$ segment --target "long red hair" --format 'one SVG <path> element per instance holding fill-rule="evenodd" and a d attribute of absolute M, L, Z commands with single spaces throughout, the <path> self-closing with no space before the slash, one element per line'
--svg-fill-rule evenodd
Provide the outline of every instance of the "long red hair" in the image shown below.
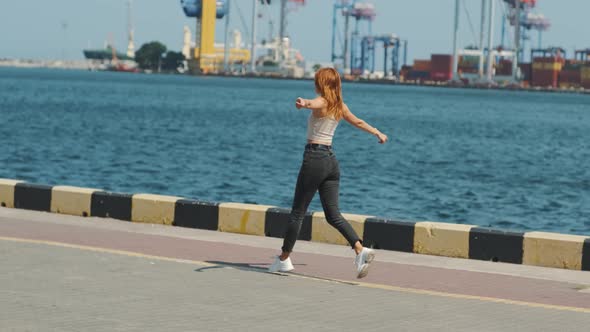
<path fill-rule="evenodd" d="M 343 116 L 343 103 L 340 76 L 336 70 L 332 68 L 320 68 L 315 75 L 315 83 L 316 91 L 327 101 L 327 116 L 331 116 L 338 120 L 340 120 Z"/>

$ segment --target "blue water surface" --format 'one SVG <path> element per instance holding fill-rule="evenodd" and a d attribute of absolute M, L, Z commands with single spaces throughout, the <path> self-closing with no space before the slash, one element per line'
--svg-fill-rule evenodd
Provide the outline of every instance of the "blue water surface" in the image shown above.
<path fill-rule="evenodd" d="M 165 194 L 218 202 L 245 202 L 290 207 L 305 142 L 307 111 L 294 108 L 295 97 L 313 97 L 313 82 L 236 78 L 196 77 L 34 69 L 0 68 L 0 136 L 2 140 L 0 159 L 0 177 L 23 180 L 42 184 L 82 186 L 120 192 Z M 585 95 L 433 88 L 344 83 L 344 99 L 356 115 L 388 134 L 391 140 L 389 144 L 378 145 L 375 138 L 344 123 L 339 126 L 334 143 L 342 172 L 340 201 L 342 211 L 412 221 L 427 220 L 471 224 L 523 231 L 538 230 L 590 235 L 590 96 Z M 317 196 L 309 209 L 319 211 L 321 207 Z"/>

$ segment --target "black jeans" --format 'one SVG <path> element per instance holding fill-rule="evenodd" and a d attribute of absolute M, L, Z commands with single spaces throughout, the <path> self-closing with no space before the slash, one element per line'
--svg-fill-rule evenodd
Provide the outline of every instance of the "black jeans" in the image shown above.
<path fill-rule="evenodd" d="M 310 203 L 316 192 L 319 191 L 322 206 L 328 223 L 339 231 L 353 247 L 360 239 L 350 224 L 344 219 L 339 210 L 338 202 L 339 196 L 339 186 L 340 174 L 339 165 L 332 148 L 323 145 L 307 144 L 305 150 L 302 165 L 298 176 L 292 208 L 289 221 L 284 239 L 284 243 L 282 248 L 283 252 L 291 252 L 293 248 L 301 228 L 301 225 Z"/>

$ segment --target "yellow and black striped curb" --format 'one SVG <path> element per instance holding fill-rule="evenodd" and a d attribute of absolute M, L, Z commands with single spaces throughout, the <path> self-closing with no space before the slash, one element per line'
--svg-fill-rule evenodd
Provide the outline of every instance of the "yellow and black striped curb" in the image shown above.
<path fill-rule="evenodd" d="M 290 210 L 271 206 L 236 203 L 214 203 L 176 197 L 147 194 L 128 194 L 109 192 L 96 189 L 65 186 L 47 186 L 0 178 L 0 204 L 5 207 L 25 209 L 83 216 L 107 217 L 126 221 L 161 224 L 192 228 L 281 238 L 284 234 L 289 218 Z M 380 249 L 452 257 L 590 271 L 590 237 L 542 232 L 513 232 L 467 225 L 425 221 L 421 222 L 398 221 L 370 216 L 343 214 L 367 246 Z M 347 245 L 346 240 L 328 224 L 323 213 L 314 211 L 305 216 L 299 236 L 300 240 Z"/>

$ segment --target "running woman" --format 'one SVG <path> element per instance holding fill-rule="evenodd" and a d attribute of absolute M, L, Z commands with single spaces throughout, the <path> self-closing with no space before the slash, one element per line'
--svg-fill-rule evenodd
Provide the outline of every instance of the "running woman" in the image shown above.
<path fill-rule="evenodd" d="M 315 89 L 318 96 L 314 99 L 297 98 L 295 105 L 297 109 L 305 108 L 310 109 L 311 113 L 308 120 L 307 139 L 302 163 L 298 177 L 290 216 L 281 253 L 269 268 L 269 272 L 287 272 L 294 269 L 290 256 L 301 228 L 301 225 L 309 205 L 316 192 L 319 191 L 320 198 L 325 215 L 329 224 L 334 227 L 344 236 L 356 253 L 355 261 L 357 278 L 362 278 L 367 275 L 370 264 L 374 260 L 375 253 L 373 249 L 363 247 L 361 240 L 352 227 L 342 216 L 338 207 L 340 173 L 339 165 L 332 147 L 332 139 L 339 122 L 342 118 L 352 125 L 377 137 L 379 143 L 383 144 L 389 140 L 387 136 L 354 115 L 343 101 L 341 87 L 341 80 L 337 71 L 332 68 L 322 68 L 315 73 Z"/>

